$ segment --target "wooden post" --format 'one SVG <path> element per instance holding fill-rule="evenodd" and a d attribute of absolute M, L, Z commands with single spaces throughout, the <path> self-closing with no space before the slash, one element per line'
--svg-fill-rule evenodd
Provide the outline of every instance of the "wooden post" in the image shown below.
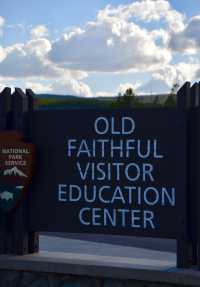
<path fill-rule="evenodd" d="M 196 142 L 196 191 L 197 201 L 196 208 L 197 214 L 196 212 L 197 220 L 196 225 L 197 243 L 197 264 L 199 271 L 200 269 L 200 207 L 199 209 L 200 201 L 200 180 L 199 176 L 200 170 L 200 83 L 198 83 L 198 90 L 197 101 L 196 99 L 197 104 L 196 119 L 196 136 L 197 134 Z"/>
<path fill-rule="evenodd" d="M 0 94 L 0 131 L 3 131 L 7 129 L 7 117 L 10 110 L 11 100 L 11 89 L 9 88 L 5 88 Z M 8 228 L 8 220 L 5 214 L 1 214 L 0 217 L 0 254 L 4 254 L 7 252 L 9 237 L 10 239 Z"/>
<path fill-rule="evenodd" d="M 0 93 L 0 130 L 2 131 L 7 129 L 7 117 L 9 110 L 10 112 L 11 106 L 11 89 L 7 87 Z"/>
<path fill-rule="evenodd" d="M 190 259 L 189 237 L 188 218 L 188 192 L 189 188 L 188 171 L 189 166 L 188 163 L 188 127 L 188 122 L 186 114 L 186 110 L 190 105 L 191 98 L 190 97 L 190 83 L 188 82 L 177 92 L 177 108 L 181 116 L 179 120 L 177 136 L 177 189 L 178 193 L 177 200 L 177 224 L 178 231 L 177 238 L 177 268 L 188 268 L 190 265 L 189 259 Z M 179 170 L 180 166 L 182 171 L 181 175 Z"/>
<path fill-rule="evenodd" d="M 199 84 L 195 83 L 191 88 L 190 93 L 191 102 L 190 100 L 189 121 L 189 128 L 188 132 L 189 146 L 189 165 L 190 167 L 188 171 L 189 177 L 189 199 L 188 197 L 189 203 L 189 232 L 191 236 L 191 242 L 190 246 L 191 250 L 191 256 L 190 260 L 192 266 L 197 264 L 197 207 L 198 209 L 197 202 L 197 192 L 198 164 L 196 154 L 198 147 L 197 141 L 198 141 L 197 134 L 198 136 L 198 121 L 197 116 L 199 101 L 198 96 L 199 98 Z"/>
<path fill-rule="evenodd" d="M 24 200 L 23 200 L 17 209 L 13 212 L 12 216 L 13 228 L 13 248 L 12 253 L 17 255 L 21 255 L 29 253 L 28 252 L 28 234 L 25 219 L 26 218 L 25 213 Z M 16 87 L 15 91 L 12 96 L 12 100 L 11 104 L 12 108 L 12 129 L 18 131 L 22 131 L 23 129 L 23 113 L 27 110 L 28 106 L 28 102 L 26 98 L 26 96 L 21 89 L 17 88 Z"/>
<path fill-rule="evenodd" d="M 28 249 L 29 253 L 34 253 L 39 252 L 39 234 L 36 232 L 29 232 L 28 243 Z M 30 119 L 32 113 L 33 112 L 35 107 L 34 94 L 32 90 L 28 89 L 26 90 L 26 94 L 28 101 L 28 113 Z M 26 142 L 30 142 L 30 140 L 29 135 L 24 132 L 24 135 Z M 27 201 L 29 201 L 31 189 L 30 190 L 27 195 Z M 28 207 L 28 204 L 25 205 Z"/>
<path fill-rule="evenodd" d="M 30 113 L 34 111 L 35 107 L 35 103 L 34 94 L 32 90 L 30 89 L 26 89 L 26 96 L 28 100 L 28 112 Z"/>

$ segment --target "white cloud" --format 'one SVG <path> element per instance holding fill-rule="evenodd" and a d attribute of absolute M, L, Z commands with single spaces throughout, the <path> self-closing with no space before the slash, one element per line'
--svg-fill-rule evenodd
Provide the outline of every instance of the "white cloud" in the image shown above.
<path fill-rule="evenodd" d="M 117 96 L 117 94 L 116 93 L 103 91 L 100 91 L 96 93 L 95 96 L 98 97 L 110 97 Z"/>
<path fill-rule="evenodd" d="M 159 30 L 155 30 L 148 32 L 150 33 L 154 40 L 155 41 L 159 40 L 162 46 L 163 45 L 165 48 L 168 44 L 170 39 L 170 35 L 169 32 L 163 29 L 157 29 Z"/>
<path fill-rule="evenodd" d="M 189 60 L 191 61 L 185 62 L 180 62 L 175 65 L 168 65 L 153 73 L 151 79 L 149 80 L 145 83 L 140 86 L 138 90 L 139 93 L 169 93 L 171 89 L 174 84 L 178 84 L 180 86 L 184 84 L 184 82 L 188 81 L 193 82 L 197 80 L 198 74 L 198 70 L 200 76 L 200 62 L 197 61 L 193 59 Z"/>
<path fill-rule="evenodd" d="M 92 92 L 89 86 L 84 83 L 84 79 L 95 72 L 108 72 L 108 76 L 114 77 L 113 73 L 123 73 L 123 78 L 126 72 L 139 73 L 145 73 L 145 79 L 148 73 L 152 74 L 151 81 L 138 85 L 129 83 L 121 84 L 113 93 L 104 91 L 97 92 L 95 96 L 114 96 L 130 87 L 137 91 L 148 89 L 150 93 L 155 88 L 158 92 L 170 90 L 174 82 L 182 83 L 186 80 L 191 80 L 200 75 L 200 64 L 197 60 L 190 61 L 188 57 L 182 62 L 174 51 L 181 53 L 193 53 L 197 56 L 200 50 L 200 15 L 192 18 L 186 22 L 184 15 L 172 8 L 169 0 L 137 0 L 129 4 L 116 6 L 109 5 L 99 12 L 95 21 L 86 23 L 83 28 L 78 27 L 68 30 L 57 41 L 53 42 L 47 37 L 49 32 L 46 26 L 26 27 L 31 35 L 31 40 L 25 43 L 20 43 L 4 48 L 0 46 L 0 77 L 11 83 L 17 79 L 24 80 L 25 87 L 30 87 L 37 92 L 46 92 L 92 96 Z M 5 21 L 0 15 L 0 33 Z M 147 25 L 152 22 L 158 22 L 151 25 Z"/>
<path fill-rule="evenodd" d="M 0 80 L 0 94 L 1 92 L 5 87 L 6 85 L 2 82 Z"/>
<path fill-rule="evenodd" d="M 184 27 L 184 15 L 172 8 L 168 0 L 144 0 L 140 1 L 136 1 L 130 4 L 126 5 L 121 5 L 114 9 L 110 4 L 106 8 L 99 12 L 98 17 L 99 20 L 106 20 L 110 18 L 118 18 L 124 20 L 134 18 L 141 21 L 146 22 L 165 20 L 168 25 L 170 30 L 175 31 L 181 31 Z"/>
<path fill-rule="evenodd" d="M 4 50 L 4 54 L 5 52 L 4 58 L 0 63 L 0 76 L 17 78 L 22 77 L 54 77 L 60 75 L 60 71 L 53 67 L 48 60 L 40 56 L 44 54 L 45 49 L 48 50 L 49 43 L 44 39 L 37 40 L 31 41 L 26 44 L 18 44 L 8 47 Z"/>
<path fill-rule="evenodd" d="M 31 29 L 30 34 L 33 39 L 42 38 L 48 36 L 48 32 L 49 34 L 47 27 L 44 25 L 39 25 Z"/>
<path fill-rule="evenodd" d="M 177 33 L 173 33 L 171 36 L 170 43 L 170 47 L 174 50 L 178 52 L 185 52 L 193 54 L 198 52 L 200 49 L 200 15 L 198 15 L 191 18 L 185 27 L 181 32 Z"/>
<path fill-rule="evenodd" d="M 87 73 L 78 71 L 71 72 L 68 70 L 58 67 L 54 64 L 49 61 L 46 56 L 47 52 L 51 49 L 51 44 L 49 40 L 45 39 L 34 39 L 24 44 L 16 44 L 3 49 L 0 48 L 0 76 L 4 77 L 19 78 L 27 78 L 32 77 L 39 78 L 52 79 L 56 79 L 64 76 L 70 78 L 76 78 L 79 80 L 87 77 Z"/>
<path fill-rule="evenodd" d="M 15 83 L 16 79 L 20 80 L 24 80 L 24 88 L 29 88 L 33 89 L 37 93 L 42 93 L 46 92 L 66 94 L 71 94 L 83 96 L 91 96 L 92 94 L 89 86 L 85 84 L 82 80 L 88 76 L 87 72 L 75 71 L 70 71 L 70 70 L 58 67 L 54 63 L 50 62 L 46 56 L 51 48 L 51 44 L 49 40 L 42 38 L 37 39 L 33 39 L 25 44 L 16 44 L 12 46 L 7 47 L 6 49 L 0 48 L 0 78 L 10 80 L 9 85 L 12 85 L 12 82 Z"/>
<path fill-rule="evenodd" d="M 55 93 L 62 94 L 74 95 L 78 96 L 91 97 L 92 95 L 92 93 L 90 87 L 81 81 L 70 78 L 62 78 L 64 79 L 59 79 L 59 81 L 54 82 L 51 86 L 51 91 Z"/>
<path fill-rule="evenodd" d="M 164 67 L 155 73 L 153 74 L 153 78 L 165 82 L 170 88 L 172 87 L 174 83 L 179 83 L 177 84 L 181 85 L 186 81 L 193 81 L 196 77 L 197 72 L 200 67 L 200 63 L 198 62 L 192 62 L 184 63 L 186 62 L 181 62 L 174 65 L 168 65 L 165 67 Z"/>
<path fill-rule="evenodd" d="M 138 94 L 162 94 L 169 93 L 171 87 L 167 85 L 165 81 L 161 79 L 159 79 L 152 77 L 151 79 L 141 85 L 137 91 Z"/>
<path fill-rule="evenodd" d="M 200 78 L 200 66 L 198 70 L 197 70 L 195 75 L 197 80 L 199 80 Z"/>
<path fill-rule="evenodd" d="M 31 89 L 36 93 L 46 93 L 51 92 L 51 88 L 49 84 L 45 84 L 40 82 L 29 82 L 29 81 L 25 83 L 25 88 L 27 89 Z"/>
<path fill-rule="evenodd" d="M 104 10 L 100 11 L 95 22 L 88 22 L 84 30 L 77 29 L 68 34 L 64 34 L 61 38 L 52 44 L 52 49 L 49 54 L 51 60 L 63 67 L 88 71 L 109 72 L 115 72 L 132 70 L 139 71 L 143 70 L 148 71 L 156 69 L 161 65 L 165 65 L 169 63 L 171 59 L 171 54 L 167 47 L 163 47 L 156 43 L 156 39 L 158 36 L 137 25 L 133 22 L 124 16 L 127 13 L 133 14 L 139 11 L 133 9 L 135 3 L 138 5 L 142 5 L 146 4 L 151 6 L 155 1 L 146 0 L 141 2 L 136 2 L 132 4 L 124 6 L 120 6 L 116 9 L 111 8 L 111 6 L 107 6 Z M 173 14 L 175 10 L 170 10 L 170 8 L 163 8 L 162 13 L 158 10 L 159 17 L 167 17 L 163 11 L 167 11 Z M 163 37 L 163 42 L 166 42 L 167 35 L 168 34 L 160 31 L 159 37 Z M 149 20 L 150 12 L 147 16 L 138 15 L 142 18 Z M 160 4 L 166 5 L 167 1 L 159 0 Z M 151 7 L 149 11 L 152 11 L 155 5 Z M 127 8 L 128 12 L 125 11 Z"/>
<path fill-rule="evenodd" d="M 29 78 L 25 80 L 20 80 L 5 78 L 1 78 L 0 76 L 0 90 L 7 86 L 12 87 L 13 90 L 15 86 L 19 86 L 23 89 L 32 89 L 34 93 L 48 93 L 52 94 L 69 95 L 74 95 L 84 97 L 89 97 L 93 96 L 90 87 L 83 82 L 82 81 L 70 78 L 61 78 L 54 81 L 44 80 L 45 79 L 40 80 Z"/>
<path fill-rule="evenodd" d="M 107 40 L 107 46 L 113 46 L 114 44 L 114 42 L 112 38 L 111 38 Z"/>
<path fill-rule="evenodd" d="M 35 39 L 31 40 L 23 47 L 27 54 L 35 54 L 39 56 L 42 56 L 48 53 L 51 49 L 51 45 L 50 41 L 44 38 L 37 38 L 39 39 Z"/>
<path fill-rule="evenodd" d="M 13 93 L 14 90 L 14 86 L 15 86 L 13 83 L 12 79 L 3 77 L 0 76 L 0 92 L 6 87 L 10 87 Z"/>
<path fill-rule="evenodd" d="M 131 88 L 135 93 L 136 91 L 141 85 L 141 83 L 139 82 L 137 82 L 133 84 L 131 83 L 121 83 L 114 92 L 110 92 L 104 91 L 97 92 L 95 96 L 98 97 L 111 97 L 118 96 L 119 93 L 123 94 L 125 93 L 127 89 Z"/>
<path fill-rule="evenodd" d="M 3 33 L 3 28 L 5 24 L 5 20 L 1 15 L 0 18 L 0 37 Z"/>
<path fill-rule="evenodd" d="M 124 84 L 120 84 L 117 90 L 118 93 L 124 94 L 126 91 L 126 90 L 130 88 L 135 92 L 136 88 L 137 90 L 138 84 L 138 83 L 135 85 L 134 85 L 130 83 L 122 83 Z"/>
<path fill-rule="evenodd" d="M 0 28 L 2 28 L 3 27 L 5 23 L 5 19 L 1 16 L 0 17 Z"/>
<path fill-rule="evenodd" d="M 5 60 L 6 54 L 6 53 L 4 49 L 0 46 L 0 63 L 4 58 Z"/>

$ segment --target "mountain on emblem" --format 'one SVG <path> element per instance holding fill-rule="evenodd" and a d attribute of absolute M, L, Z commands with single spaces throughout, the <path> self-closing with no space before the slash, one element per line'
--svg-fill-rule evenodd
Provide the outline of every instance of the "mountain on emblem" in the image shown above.
<path fill-rule="evenodd" d="M 27 178 L 27 175 L 22 172 L 21 170 L 16 167 L 12 167 L 14 168 L 4 170 L 3 175 L 6 176 L 12 176 L 12 175 L 16 176 L 25 177 Z"/>

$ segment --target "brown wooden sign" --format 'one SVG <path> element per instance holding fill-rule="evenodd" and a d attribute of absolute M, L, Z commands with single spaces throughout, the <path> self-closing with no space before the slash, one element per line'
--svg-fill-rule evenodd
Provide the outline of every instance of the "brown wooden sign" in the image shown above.
<path fill-rule="evenodd" d="M 182 192 L 178 185 L 178 176 L 181 171 L 182 166 L 177 170 L 177 151 L 180 139 L 182 147 L 185 139 L 179 130 L 179 122 L 184 126 L 186 114 L 181 114 L 175 109 L 149 109 L 107 110 L 79 110 L 77 119 L 77 112 L 73 110 L 66 111 L 57 110 L 35 111 L 29 119 L 29 139 L 37 148 L 39 152 L 37 168 L 30 190 L 29 227 L 31 231 L 90 233 L 113 234 L 154 237 L 177 238 L 177 203 Z"/>
<path fill-rule="evenodd" d="M 17 205 L 22 198 L 25 191 L 26 191 L 31 179 L 33 171 L 34 159 L 34 154 L 35 154 L 33 145 L 22 142 L 22 137 L 20 133 L 12 132 L 2 132 L 0 135 L 0 183 L 1 181 L 0 190 L 0 210 L 3 212 L 8 212 L 17 206 Z"/>
<path fill-rule="evenodd" d="M 200 254 L 198 247 L 200 243 L 200 211 L 198 207 L 200 203 L 199 191 L 200 187 L 199 173 L 200 165 L 200 135 L 199 130 L 200 112 L 200 83 L 195 83 L 192 88 L 188 82 L 177 92 L 177 105 L 173 108 L 90 109 L 86 110 L 81 105 L 72 109 L 70 106 L 61 110 L 34 108 L 36 102 L 31 91 L 26 89 L 26 95 L 17 87 L 11 97 L 11 89 L 7 88 L 0 93 L 0 130 L 4 130 L 0 135 L 0 211 L 5 213 L 15 208 L 8 216 L 0 213 L 0 254 L 12 254 L 21 255 L 38 251 L 38 231 L 112 234 L 168 238 L 177 239 L 177 266 L 183 268 L 197 265 L 200 269 Z M 32 181 L 35 154 L 33 146 L 23 142 L 23 136 L 38 149 L 37 167 Z M 30 190 L 25 200 L 16 208 L 26 190 Z"/>

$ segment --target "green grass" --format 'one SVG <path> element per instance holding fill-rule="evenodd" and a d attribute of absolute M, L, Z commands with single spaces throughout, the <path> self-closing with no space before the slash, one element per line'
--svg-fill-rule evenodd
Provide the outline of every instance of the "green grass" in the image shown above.
<path fill-rule="evenodd" d="M 144 103 L 139 100 L 139 98 L 127 101 L 123 97 L 119 99 L 120 98 L 84 98 L 72 97 L 66 98 L 68 97 L 62 98 L 53 98 L 53 95 L 52 98 L 48 97 L 47 98 L 43 97 L 42 98 L 38 97 L 37 100 L 38 106 L 41 108 L 71 108 L 69 107 L 76 108 L 130 108 L 135 108 L 133 107 L 142 108 L 163 107 L 172 107 L 176 105 L 176 98 L 173 96 L 169 96 L 165 102 L 164 104 L 157 101 Z"/>
<path fill-rule="evenodd" d="M 57 106 L 55 107 L 73 106 L 82 107 L 86 106 L 97 107 L 109 107 L 111 103 L 111 101 L 103 101 L 98 99 L 92 98 L 83 99 L 85 98 L 66 99 L 59 99 L 61 100 L 56 99 L 42 98 L 43 99 L 38 99 L 38 105 L 41 107 L 50 107 Z"/>

